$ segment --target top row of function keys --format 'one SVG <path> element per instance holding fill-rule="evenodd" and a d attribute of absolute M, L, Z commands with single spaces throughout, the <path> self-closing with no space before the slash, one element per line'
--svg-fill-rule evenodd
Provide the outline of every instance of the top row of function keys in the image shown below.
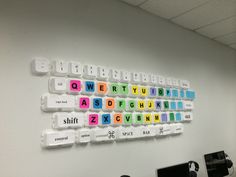
<path fill-rule="evenodd" d="M 181 80 L 173 78 L 167 77 L 168 78 L 158 75 L 150 74 L 146 73 L 134 72 L 123 71 L 116 69 L 110 69 L 106 67 L 87 64 L 83 65 L 79 62 L 73 61 L 68 62 L 61 60 L 54 60 L 51 64 L 47 58 L 37 57 L 32 61 L 32 65 L 31 65 L 33 73 L 39 75 L 45 75 L 49 73 L 55 76 L 67 76 L 78 78 L 95 79 L 104 81 L 108 80 L 114 82 L 120 82 L 138 84 L 144 85 L 148 85 L 179 88 L 188 89 L 190 88 L 190 82 L 186 80 Z"/>

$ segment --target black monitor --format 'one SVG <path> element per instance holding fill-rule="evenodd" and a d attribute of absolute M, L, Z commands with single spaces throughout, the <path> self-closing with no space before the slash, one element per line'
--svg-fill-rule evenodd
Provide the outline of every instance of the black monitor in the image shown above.
<path fill-rule="evenodd" d="M 208 176 L 209 177 L 223 177 L 229 175 L 229 174 L 227 166 L 226 159 L 224 151 L 221 151 L 212 153 L 208 154 L 205 154 L 204 156 L 207 170 Z"/>
<path fill-rule="evenodd" d="M 182 163 L 184 164 L 180 164 L 172 166 L 159 169 L 157 169 L 157 177 L 188 177 L 190 176 L 189 171 L 189 163 Z"/>

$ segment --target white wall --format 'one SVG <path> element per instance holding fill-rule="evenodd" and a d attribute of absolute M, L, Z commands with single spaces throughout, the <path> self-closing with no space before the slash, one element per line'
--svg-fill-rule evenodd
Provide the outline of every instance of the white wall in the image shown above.
<path fill-rule="evenodd" d="M 45 0 L 37 1 L 28 0 L 10 1 L 1 2 L 0 11 L 0 60 L 1 100 L 0 133 L 1 137 L 0 156 L 0 176 L 5 177 L 116 177 L 126 173 L 134 177 L 154 177 L 156 168 L 167 166 L 193 159 L 199 162 L 201 168 L 199 176 L 206 176 L 205 165 L 203 159 L 203 154 L 224 149 L 236 163 L 236 116 L 236 93 L 236 52 L 222 45 L 176 26 L 156 17 L 115 0 L 53 0 L 49 1 Z M 66 60 L 75 59 L 82 62 L 104 65 L 121 69 L 150 72 L 191 80 L 191 86 L 197 91 L 197 98 L 195 102 L 194 121 L 189 124 L 185 124 L 185 133 L 180 136 L 154 140 L 142 140 L 100 145 L 89 145 L 84 147 L 76 146 L 53 150 L 44 150 L 39 146 L 41 130 L 50 128 L 50 115 L 40 112 L 40 97 L 42 93 L 47 92 L 47 77 L 35 77 L 30 74 L 29 64 L 33 56 L 44 56 L 50 58 L 60 57 Z"/>

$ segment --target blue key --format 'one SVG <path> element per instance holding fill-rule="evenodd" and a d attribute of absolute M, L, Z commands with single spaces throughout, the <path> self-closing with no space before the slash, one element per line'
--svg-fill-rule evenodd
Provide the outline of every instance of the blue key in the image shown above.
<path fill-rule="evenodd" d="M 171 101 L 171 102 L 170 106 L 171 110 L 176 110 L 176 102 L 175 101 Z"/>
<path fill-rule="evenodd" d="M 157 111 L 160 111 L 162 108 L 162 102 L 160 101 L 155 101 L 155 107 Z"/>
<path fill-rule="evenodd" d="M 167 115 L 166 113 L 162 113 L 161 116 L 161 122 L 167 122 L 168 121 L 167 118 L 168 120 Z"/>
<path fill-rule="evenodd" d="M 181 113 L 177 112 L 179 113 L 176 113 L 176 117 L 175 115 L 176 121 L 181 121 L 182 120 Z"/>
<path fill-rule="evenodd" d="M 95 83 L 92 81 L 85 81 L 85 91 L 88 92 L 94 92 L 95 90 Z"/>
<path fill-rule="evenodd" d="M 183 102 L 182 101 L 178 101 L 177 105 L 178 109 L 179 110 L 183 110 Z"/>
<path fill-rule="evenodd" d="M 180 97 L 183 98 L 184 98 L 185 94 L 184 90 L 182 88 L 180 91 Z"/>
<path fill-rule="evenodd" d="M 187 99 L 191 99 L 191 100 L 195 99 L 195 92 L 193 91 L 187 90 L 186 93 L 186 97 Z"/>
<path fill-rule="evenodd" d="M 165 92 L 166 90 L 166 97 L 171 97 L 171 92 L 170 88 L 166 88 Z"/>
<path fill-rule="evenodd" d="M 102 124 L 105 125 L 111 124 L 111 115 L 109 114 L 102 114 Z"/>
<path fill-rule="evenodd" d="M 172 97 L 174 98 L 178 98 L 178 90 L 176 89 L 172 89 Z"/>
<path fill-rule="evenodd" d="M 94 98 L 93 101 L 93 108 L 96 109 L 102 109 L 102 102 L 103 104 L 102 98 Z"/>
<path fill-rule="evenodd" d="M 150 87 L 150 93 L 149 91 L 150 96 L 155 97 L 157 93 L 156 92 L 156 88 L 154 87 Z"/>

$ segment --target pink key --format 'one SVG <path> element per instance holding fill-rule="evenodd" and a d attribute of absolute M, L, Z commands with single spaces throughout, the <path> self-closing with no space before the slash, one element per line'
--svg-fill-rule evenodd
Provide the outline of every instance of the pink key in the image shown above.
<path fill-rule="evenodd" d="M 81 81 L 79 80 L 70 80 L 70 91 L 75 92 L 80 92 L 81 90 Z"/>
<path fill-rule="evenodd" d="M 89 114 L 89 125 L 90 125 L 94 126 L 92 125 L 98 125 L 98 114 Z"/>
<path fill-rule="evenodd" d="M 79 107 L 82 109 L 89 109 L 90 105 L 90 99 L 87 97 L 80 97 L 79 100 Z"/>

